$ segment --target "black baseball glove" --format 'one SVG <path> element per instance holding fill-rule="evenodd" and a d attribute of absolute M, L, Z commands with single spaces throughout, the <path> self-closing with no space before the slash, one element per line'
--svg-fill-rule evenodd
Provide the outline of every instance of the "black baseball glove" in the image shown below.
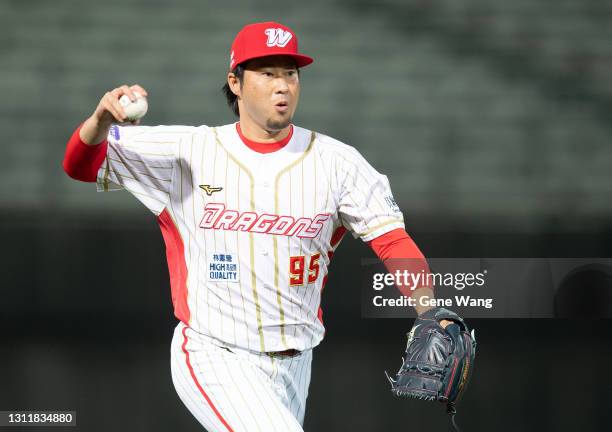
<path fill-rule="evenodd" d="M 465 389 L 470 377 L 474 364 L 476 344 L 473 329 L 471 333 L 463 320 L 458 315 L 451 311 L 443 308 L 435 308 L 427 311 L 417 318 L 408 336 L 408 340 L 402 366 L 394 378 L 387 376 L 391 384 L 391 390 L 396 395 L 446 403 L 449 413 L 454 413 L 454 403 Z M 438 323 L 442 320 L 454 321 L 445 328 Z"/>

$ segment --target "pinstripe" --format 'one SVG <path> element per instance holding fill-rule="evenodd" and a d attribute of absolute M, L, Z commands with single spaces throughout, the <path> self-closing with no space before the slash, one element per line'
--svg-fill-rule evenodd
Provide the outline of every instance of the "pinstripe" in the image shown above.
<path fill-rule="evenodd" d="M 324 236 L 322 232 L 322 238 L 326 239 L 327 242 L 329 242 L 334 229 L 332 222 L 326 225 L 327 232 Z M 332 188 L 328 186 L 325 201 L 325 203 L 323 207 L 324 211 L 327 211 L 329 204 L 329 199 L 331 194 Z M 329 259 L 327 254 L 323 253 L 322 254 L 323 259 L 326 264 L 326 271 L 331 261 Z M 313 330 L 310 334 L 310 340 L 309 344 L 312 345 L 315 334 Z M 328 181 L 332 179 L 333 174 L 331 171 L 334 167 L 330 164 L 330 172 L 328 176 Z M 314 320 L 319 319 L 315 315 Z M 322 279 L 321 280 L 321 287 L 322 285 Z"/>
<path fill-rule="evenodd" d="M 219 333 L 220 339 L 224 340 L 223 333 L 223 315 L 221 309 L 221 299 L 218 298 L 218 295 L 215 291 L 215 295 L 217 296 L 217 304 L 219 316 L 218 317 Z M 216 184 L 217 164 L 217 158 L 218 148 L 219 147 L 215 146 L 213 161 L 213 170 L 212 175 L 211 184 Z M 214 249 L 213 250 L 214 253 L 218 252 L 217 245 L 217 231 L 213 229 L 212 233 Z M 210 325 L 210 317 L 209 320 L 209 328 L 211 328 Z M 210 291 L 210 287 L 209 289 L 206 291 Z"/>
<path fill-rule="evenodd" d="M 295 399 L 299 390 L 298 385 L 298 381 L 297 383 L 296 376 L 297 368 L 302 366 L 304 362 L 298 362 L 296 367 L 294 371 L 290 370 L 293 365 L 293 361 L 289 367 L 290 374 L 291 380 L 291 384 L 290 390 L 294 391 L 290 399 L 288 393 L 287 397 L 288 401 L 291 412 L 296 413 L 296 411 L 293 407 Z"/>
<path fill-rule="evenodd" d="M 208 327 L 210 330 L 210 306 L 208 303 L 208 290 L 206 284 L 201 282 L 200 267 L 200 254 L 198 256 L 197 284 L 195 297 L 196 305 L 196 323 L 198 324 L 198 328 L 201 328 L 199 300 L 199 290 L 202 285 L 206 291 L 208 311 L 207 315 L 208 321 Z M 203 182 L 205 179 L 205 158 L 207 142 L 207 138 L 209 134 L 205 134 L 203 138 L 203 143 L 201 151 L 200 166 L 200 178 Z M 204 256 L 207 258 L 207 232 L 203 232 L 202 238 L 204 243 Z M 192 194 L 192 198 L 195 202 L 195 199 Z M 200 253 L 200 247 L 198 249 L 198 253 Z"/>
<path fill-rule="evenodd" d="M 297 395 L 298 391 L 302 390 L 299 384 L 300 380 L 296 380 L 298 384 L 296 386 L 296 390 L 293 395 L 290 401 L 290 407 L 293 403 L 293 402 Z M 301 374 L 305 364 L 304 362 L 300 362 L 300 374 Z"/>
<path fill-rule="evenodd" d="M 281 335 L 281 340 L 284 348 L 287 349 L 288 347 L 285 335 L 284 322 L 284 311 L 282 305 L 280 288 L 279 287 L 279 267 L 278 242 L 277 236 L 273 236 L 272 241 L 273 239 L 274 268 L 274 279 L 273 281 L 276 292 L 277 301 L 280 319 L 281 323 L 280 327 Z M 279 214 L 278 183 L 276 180 L 275 185 L 275 214 Z M 289 171 L 289 186 L 291 191 L 291 174 Z M 289 194 L 290 200 L 290 207 L 291 205 L 291 193 Z M 290 209 L 290 214 L 292 214 Z"/>
<path fill-rule="evenodd" d="M 183 126 L 176 127 L 166 126 L 139 126 L 135 127 L 131 126 L 127 126 L 127 128 L 122 128 L 123 131 L 130 130 L 139 130 L 138 132 L 131 134 L 131 138 L 145 134 L 152 135 L 162 135 L 175 134 L 177 135 L 190 133 L 191 127 L 188 127 L 190 131 L 185 131 Z M 163 143 L 158 141 L 147 140 L 142 142 L 151 143 L 149 142 L 158 143 Z M 165 143 L 173 144 L 176 142 L 170 141 L 168 142 L 162 142 Z M 158 128 L 162 128 L 165 130 L 154 130 Z"/>
<path fill-rule="evenodd" d="M 209 350 L 204 347 L 202 342 L 200 350 L 207 358 L 207 364 L 213 375 L 216 383 L 219 383 L 218 387 L 225 396 L 227 403 L 220 403 L 220 397 L 218 397 L 217 406 L 219 410 L 226 405 L 228 410 L 231 409 L 234 414 L 233 417 L 237 418 L 242 425 L 246 426 L 246 425 L 232 402 L 232 397 L 228 394 L 227 387 L 224 383 L 224 380 L 220 380 L 217 371 L 218 364 L 224 367 L 228 366 L 222 361 L 213 361 L 210 356 Z M 209 385 L 209 389 L 208 393 L 212 396 L 216 393 Z M 226 413 L 222 415 L 226 418 L 230 418 Z M 225 372 L 230 375 L 232 373 Z M 194 366 L 199 366 L 199 364 Z"/>
<path fill-rule="evenodd" d="M 194 399 L 196 397 L 202 397 L 201 395 L 197 396 L 197 389 L 191 388 L 195 385 L 187 383 L 182 369 L 175 365 L 176 371 L 173 377 L 173 382 L 178 395 L 189 410 L 196 418 L 196 419 L 202 423 L 212 424 L 212 420 L 209 413 L 202 408 L 202 402 Z"/>
<path fill-rule="evenodd" d="M 353 183 L 351 187 L 344 186 L 345 190 L 355 190 L 361 193 L 360 189 L 357 186 L 356 180 L 356 176 L 348 175 L 345 179 L 345 181 L 351 178 Z M 350 193 L 345 194 L 350 200 L 353 204 L 354 211 L 359 211 L 361 207 L 355 200 L 355 197 Z M 362 221 L 368 229 L 369 221 L 363 218 Z M 344 157 L 345 156 L 341 156 L 346 164 L 349 164 Z M 358 168 L 354 167 L 354 171 Z"/>
<path fill-rule="evenodd" d="M 108 159 L 106 159 L 105 164 L 103 180 L 103 189 L 105 192 L 109 190 L 108 187 L 108 177 L 110 172 L 109 169 L 109 165 L 110 163 Z"/>
<path fill-rule="evenodd" d="M 246 316 L 246 312 L 245 303 L 242 285 L 242 278 L 240 277 L 238 282 L 239 286 L 242 303 L 243 314 L 245 329 L 246 333 L 245 336 L 247 347 L 250 351 L 250 345 L 249 328 L 248 321 Z M 237 201 L 239 206 L 240 200 L 240 176 L 241 170 L 239 166 L 237 166 L 238 170 L 238 176 L 237 185 L 238 183 L 237 192 Z M 240 257 L 240 235 L 238 231 L 236 231 L 236 244 L 237 256 Z"/>
<path fill-rule="evenodd" d="M 244 396 L 241 390 L 241 388 L 236 382 L 234 378 L 232 371 L 228 370 L 227 374 L 232 382 L 234 387 L 247 408 L 259 431 L 262 431 L 261 425 L 259 424 L 258 417 L 252 410 L 250 404 Z M 227 353 L 222 351 L 221 354 L 224 364 L 228 365 L 230 364 L 225 358 L 227 355 Z"/>
<path fill-rule="evenodd" d="M 137 181 L 139 180 L 134 177 L 118 172 L 116 167 L 108 165 L 108 171 L 114 174 L 113 178 L 117 180 L 113 182 L 119 184 L 127 190 L 121 179 L 126 178 Z M 169 192 L 161 189 L 159 189 L 153 186 L 153 183 L 149 184 L 145 184 L 141 183 L 142 186 L 145 186 L 150 189 L 153 189 L 169 196 Z M 163 180 L 166 181 L 168 180 Z"/>
<path fill-rule="evenodd" d="M 261 316 L 261 306 L 259 300 L 259 295 L 257 289 L 257 279 L 255 271 L 254 256 L 254 240 L 253 233 L 249 231 L 249 244 L 251 279 L 251 284 L 252 292 L 255 304 L 255 310 L 258 326 L 258 331 L 260 342 L 260 348 L 261 352 L 266 352 L 263 330 L 263 326 Z M 217 145 L 223 149 L 227 155 L 235 163 L 248 175 L 250 182 L 250 207 L 252 212 L 255 212 L 255 194 L 254 190 L 255 184 L 254 178 L 250 170 L 249 170 L 225 148 L 220 140 L 215 128 L 213 128 Z"/>
<path fill-rule="evenodd" d="M 275 213 L 279 214 L 279 181 L 285 173 L 289 172 L 289 183 L 291 186 L 291 170 L 299 164 L 302 164 L 304 159 L 310 154 L 315 140 L 316 134 L 311 132 L 310 142 L 302 155 L 278 172 L 275 179 Z M 278 263 L 278 248 L 276 236 L 273 236 L 273 241 L 275 264 L 274 283 L 277 295 L 277 301 L 279 309 L 281 339 L 285 348 L 288 348 L 285 336 L 285 321 L 284 312 L 282 304 L 282 296 L 280 290 L 278 279 L 279 264 Z M 300 240 L 300 256 L 302 253 L 302 243 Z M 290 188 L 290 196 L 292 195 Z"/>
<path fill-rule="evenodd" d="M 307 375 L 309 378 L 310 371 L 310 367 L 303 367 L 301 373 L 301 375 L 299 381 L 299 386 L 300 392 L 306 393 L 306 387 L 305 389 L 306 383 L 310 381 L 306 379 Z M 301 394 L 300 401 L 300 409 L 299 407 L 300 416 L 303 417 L 303 413 L 305 409 L 305 400 L 304 400 L 302 395 Z M 305 366 L 307 360 L 306 357 L 303 361 Z"/>
<path fill-rule="evenodd" d="M 302 210 L 301 214 L 306 214 L 305 209 L 304 171 L 304 164 L 303 166 L 304 159 L 301 160 L 300 167 L 300 171 L 301 179 L 300 183 L 301 189 L 301 200 Z M 302 287 L 300 287 L 303 292 L 302 295 L 302 302 L 306 295 L 309 285 L 308 280 L 309 274 L 308 269 L 305 265 L 304 274 L 304 283 Z M 300 255 L 304 255 L 304 246 L 305 240 L 300 240 Z M 303 308 L 298 308 L 299 316 L 300 321 L 304 319 L 304 313 Z M 310 262 L 312 249 L 310 249 L 307 259 Z M 311 142 L 311 146 L 315 143 Z M 314 140 L 314 134 L 312 139 Z"/>
<path fill-rule="evenodd" d="M 309 293 L 307 307 L 299 309 L 306 315 L 304 321 L 316 323 L 317 318 L 316 308 L 312 309 L 312 300 L 315 292 L 320 292 L 319 288 L 322 284 L 323 273 L 327 267 L 327 256 L 316 246 L 314 237 L 312 238 L 308 249 L 310 256 L 316 253 L 320 253 L 319 265 L 320 267 L 319 274 L 316 281 L 312 284 L 305 284 L 305 289 L 301 301 L 303 303 Z M 315 192 L 313 196 L 313 214 L 321 212 L 317 207 L 317 184 L 318 184 L 316 172 L 317 159 L 316 152 L 313 156 L 313 168 L 314 188 Z M 324 234 L 330 230 L 332 223 L 327 223 L 321 233 L 321 239 L 327 239 L 330 235 Z M 326 199 L 322 212 L 326 212 L 328 203 L 330 187 L 327 188 L 328 193 Z M 315 334 L 311 331 L 310 344 Z M 302 188 L 305 183 L 302 179 Z M 306 333 L 305 327 L 302 332 Z M 301 337 L 305 337 L 304 333 Z"/>
<path fill-rule="evenodd" d="M 181 138 L 178 143 L 177 147 L 177 157 L 179 169 L 179 188 L 180 206 L 184 223 L 187 225 L 187 218 L 184 210 L 183 187 L 183 170 L 181 156 L 181 147 L 183 142 Z M 191 285 L 190 280 L 190 266 L 187 270 L 187 275 L 185 279 L 186 287 L 186 303 L 189 307 L 189 300 L 191 296 L 190 289 Z M 181 233 L 179 226 L 174 219 L 174 218 L 178 219 L 178 214 L 173 211 L 170 215 L 181 237 L 182 244 L 185 245 L 185 242 Z M 189 262 L 191 262 L 192 254 L 190 244 L 191 236 L 187 230 L 187 242 L 188 246 L 187 248 L 189 256 Z M 191 321 L 191 311 L 188 319 Z M 171 197 L 169 197 L 170 204 L 172 201 Z"/>
<path fill-rule="evenodd" d="M 294 377 L 295 383 L 295 392 L 291 404 L 292 406 L 294 401 L 296 406 L 293 410 L 297 418 L 301 421 L 304 419 L 301 416 L 302 410 L 302 406 L 304 403 L 302 393 L 303 395 L 303 388 L 301 385 L 301 380 L 300 378 L 306 366 L 306 362 L 302 360 L 300 370 L 300 374 Z"/>
<path fill-rule="evenodd" d="M 313 176 L 314 182 L 313 203 L 312 214 L 315 214 L 317 211 L 317 192 L 318 194 L 317 186 L 319 182 L 317 175 L 317 153 L 313 152 L 312 158 L 313 162 Z M 314 244 L 315 242 L 314 238 L 310 240 L 310 251 L 315 250 Z M 331 224 L 326 224 L 329 225 Z"/>
<path fill-rule="evenodd" d="M 135 162 L 143 164 L 144 168 L 153 169 L 171 169 L 173 168 L 172 164 L 171 164 L 167 166 L 158 166 L 152 165 L 148 162 L 142 159 L 136 159 L 130 158 L 124 155 L 123 154 L 123 159 L 127 160 L 131 162 Z M 107 159 L 109 159 L 113 161 L 123 163 L 123 161 L 119 159 L 115 159 L 107 155 Z M 163 162 L 164 160 L 163 159 L 158 162 Z"/>
<path fill-rule="evenodd" d="M 364 203 L 371 203 L 373 198 L 378 204 L 377 208 L 378 212 L 371 211 L 369 212 L 375 219 L 380 220 L 380 213 L 387 214 L 387 205 L 381 201 L 380 194 L 375 193 L 375 189 L 368 188 L 368 193 L 363 192 L 362 188 L 357 184 L 361 178 L 361 183 L 368 185 L 370 184 L 375 185 L 379 188 L 387 189 L 387 181 L 383 181 L 381 177 L 372 177 L 366 174 L 372 174 L 371 170 L 363 158 L 356 151 L 354 152 L 358 157 L 354 163 L 348 162 L 343 154 L 341 156 L 346 166 L 351 166 L 353 170 L 349 170 L 346 178 L 352 177 L 354 185 L 352 190 L 358 192 L 361 199 Z M 363 217 L 362 221 L 365 225 L 365 230 L 358 230 L 364 233 L 360 236 L 364 236 L 369 233 L 373 232 L 377 229 L 387 225 L 387 222 L 382 222 L 373 227 L 369 226 L 370 221 Z M 352 195 L 348 193 L 348 196 L 354 204 L 355 211 L 361 208 L 357 203 Z M 404 223 L 400 219 L 398 223 Z"/>
<path fill-rule="evenodd" d="M 137 175 L 138 177 L 142 176 L 151 178 L 151 179 L 163 182 L 171 182 L 171 179 L 159 178 L 149 174 L 143 172 L 132 170 L 127 169 L 127 166 L 120 160 L 121 165 L 117 166 L 114 164 L 112 165 L 112 169 L 116 174 L 138 181 L 145 180 L 140 178 L 130 176 L 126 174 L 120 173 L 116 170 L 120 168 L 125 168 L 130 174 Z M 169 191 L 159 190 L 165 193 Z M 115 159 L 109 158 L 111 160 L 116 161 Z M 151 183 L 151 185 L 153 184 L 155 183 Z"/>
<path fill-rule="evenodd" d="M 177 224 L 178 214 L 174 207 L 174 194 L 169 194 L 168 204 L 170 208 L 169 214 L 174 224 L 177 228 L 177 230 L 181 238 L 183 245 L 185 244 L 183 237 L 181 233 L 181 225 Z M 187 284 L 186 299 L 186 303 L 189 308 L 190 291 L 189 290 L 189 269 L 187 269 L 187 276 L 185 279 Z M 171 177 L 174 181 L 175 175 L 178 175 L 177 170 L 173 169 Z M 171 186 L 171 191 L 174 192 L 174 188 L 176 187 L 176 183 L 172 181 Z M 183 181 L 182 180 L 182 174 L 179 178 L 179 182 Z M 192 317 L 190 313 L 189 321 L 191 322 Z M 176 167 L 176 164 L 172 165 Z M 181 149 L 176 149 L 179 151 Z"/>
<path fill-rule="evenodd" d="M 198 328 L 202 328 L 199 319 L 199 289 L 201 284 L 200 279 L 200 261 L 202 248 L 197 247 L 198 243 L 197 236 L 194 240 L 197 248 L 197 256 L 195 268 L 195 275 L 194 277 L 196 284 L 194 296 L 195 304 L 194 312 L 192 314 L 193 319 L 197 325 Z M 195 195 L 195 182 L 193 175 L 195 168 L 194 166 L 190 167 L 191 179 L 191 195 L 193 218 L 193 232 L 198 233 L 198 224 L 195 207 L 198 195 Z M 203 180 L 204 157 L 206 145 L 206 135 L 202 139 L 202 144 L 199 148 L 201 155 L 201 162 L 200 166 L 201 172 L 201 177 Z M 206 237 L 204 233 L 203 237 L 204 243 L 206 246 Z M 192 144 L 192 151 L 193 149 L 193 142 Z"/>
<path fill-rule="evenodd" d="M 204 409 L 204 400 L 202 396 L 198 391 L 191 378 L 187 376 L 188 371 L 184 364 L 177 359 L 177 352 L 180 348 L 173 348 L 173 355 L 174 375 L 173 373 L 174 384 L 177 391 L 183 402 L 195 416 L 194 410 L 196 410 L 199 415 L 206 418 L 208 424 L 213 424 L 213 421 L 210 416 L 211 413 Z M 201 398 L 201 400 L 197 400 L 193 398 Z M 198 416 L 195 417 L 199 420 Z"/>
<path fill-rule="evenodd" d="M 153 200 L 162 204 L 161 208 L 163 209 L 163 208 L 166 204 L 167 203 L 151 195 L 149 195 L 145 193 L 136 191 L 130 188 L 123 186 L 124 189 L 132 194 L 142 196 Z"/>
<path fill-rule="evenodd" d="M 118 144 L 114 145 L 109 144 L 107 151 L 107 161 L 110 160 L 118 162 L 118 167 L 124 168 L 126 171 L 130 172 L 135 171 L 130 168 L 135 168 L 130 164 L 126 161 L 136 161 L 143 164 L 147 163 L 143 159 L 137 160 L 129 159 L 126 154 L 126 150 L 124 146 Z M 152 176 L 149 174 L 144 173 L 145 175 L 161 181 L 167 180 L 166 178 L 162 179 Z M 153 160 L 156 162 L 166 162 L 169 158 L 162 158 L 158 160 Z M 152 170 L 153 166 L 146 165 L 144 166 L 148 171 Z M 134 153 L 135 156 L 140 156 L 144 153 Z M 114 167 L 117 164 L 113 164 Z M 139 178 L 134 180 L 140 180 Z"/>
<path fill-rule="evenodd" d="M 295 357 L 292 357 L 288 367 L 287 366 L 288 371 L 288 375 L 290 379 L 290 385 L 287 391 L 293 391 L 293 396 L 289 397 L 289 392 L 287 394 L 287 399 L 289 406 L 290 411 L 295 415 L 297 411 L 293 407 L 293 401 L 298 390 L 297 387 L 295 377 L 295 370 L 293 370 Z"/>
<path fill-rule="evenodd" d="M 219 422 L 219 421 L 226 427 L 223 429 L 232 432 L 232 429 L 226 421 L 222 414 L 217 409 L 214 403 L 210 397 L 201 386 L 200 382 L 202 378 L 198 379 L 192 367 L 191 366 L 190 373 L 191 377 L 195 385 L 200 393 L 206 400 L 207 404 L 215 414 L 217 417 L 217 421 L 214 421 L 214 416 L 211 424 L 215 424 Z M 189 351 L 187 348 L 187 344 L 190 342 L 185 332 L 189 329 L 183 326 L 181 333 L 184 337 L 184 341 L 181 348 L 185 355 L 185 359 L 187 368 L 190 368 L 190 360 Z M 202 375 L 200 372 L 200 378 Z"/>
<path fill-rule="evenodd" d="M 150 140 L 136 140 L 133 138 L 143 135 L 161 135 L 176 134 L 189 133 L 189 132 L 176 128 L 160 126 L 153 127 L 149 126 L 129 126 L 127 127 L 119 127 L 122 135 L 130 139 L 130 142 L 139 142 L 147 144 L 153 143 L 154 144 L 159 143 L 158 141 Z M 176 144 L 172 140 L 171 142 L 167 142 L 167 144 Z M 158 128 L 162 128 L 165 130 L 154 130 Z"/>
<path fill-rule="evenodd" d="M 295 360 L 297 356 L 292 356 L 294 357 L 291 357 L 288 363 L 289 363 L 287 367 L 287 374 L 290 379 L 291 379 L 290 384 L 291 384 L 289 388 L 288 389 L 289 391 L 292 390 L 295 392 L 295 386 L 293 378 L 294 373 L 292 370 L 292 368 L 295 362 Z M 289 393 L 288 392 L 286 396 L 287 402 L 289 402 Z M 293 411 L 291 408 L 291 404 L 289 403 L 289 408 L 292 413 Z"/>
<path fill-rule="evenodd" d="M 300 302 L 302 305 L 308 291 L 308 272 L 306 266 L 308 265 L 306 262 L 304 272 L 304 284 L 300 288 L 302 291 Z M 303 166 L 303 162 L 301 165 L 301 182 L 302 205 L 302 214 L 304 214 L 304 189 Z M 308 314 L 308 310 L 304 311 L 303 308 L 299 308 L 300 316 L 300 320 L 306 320 L 304 317 L 304 313 Z M 304 254 L 303 249 L 304 241 L 303 239 L 299 241 L 300 249 L 300 256 Z M 305 261 L 309 261 L 311 258 L 309 255 Z"/>
<path fill-rule="evenodd" d="M 260 394 L 256 389 L 263 389 L 265 386 L 256 387 L 251 380 L 251 373 L 245 373 L 244 366 L 242 363 L 239 363 L 239 367 L 238 369 L 243 376 L 243 382 L 247 382 L 263 411 L 268 419 L 269 425 L 272 426 L 274 425 L 274 419 L 270 415 L 266 407 L 269 404 L 262 402 Z M 274 406 L 274 403 L 270 404 Z"/>
<path fill-rule="evenodd" d="M 182 139 L 180 139 L 178 147 L 178 162 L 180 169 L 180 193 L 181 209 L 183 213 L 184 221 L 187 228 L 188 235 L 187 236 L 189 258 L 189 269 L 193 269 L 192 261 L 193 257 L 192 245 L 191 241 L 193 236 L 189 233 L 192 231 L 195 232 L 195 199 L 191 197 L 192 204 L 193 220 L 188 223 L 187 214 L 184 209 L 185 201 L 183 195 L 183 182 L 182 161 L 180 155 Z M 191 134 L 190 154 L 188 167 L 190 180 L 189 185 L 189 196 L 193 196 L 193 186 L 194 182 L 193 175 L 193 157 L 194 139 L 195 135 Z M 187 293 L 190 293 L 192 285 L 188 276 L 187 281 Z M 197 279 L 199 270 L 196 270 L 195 280 L 196 290 L 199 284 Z M 191 276 L 190 271 L 187 275 Z M 199 248 L 195 247 L 198 249 L 198 256 L 199 254 Z M 197 300 L 197 291 L 196 293 L 196 302 Z M 190 312 L 190 321 L 192 315 Z"/>
<path fill-rule="evenodd" d="M 271 378 L 273 382 L 277 380 L 276 379 L 278 374 L 278 368 L 275 359 L 273 355 L 269 355 L 269 358 L 271 363 L 272 369 L 272 373 Z"/>
<path fill-rule="evenodd" d="M 195 355 L 192 364 L 193 375 L 192 377 L 196 385 L 199 383 L 203 390 L 203 395 L 211 409 L 214 411 L 217 417 L 222 423 L 228 431 L 233 431 L 233 429 L 227 422 L 226 418 L 230 418 L 220 411 L 223 404 L 218 401 L 213 401 L 213 394 L 211 386 L 208 386 L 208 393 L 204 388 L 207 384 L 207 380 L 203 379 L 203 374 L 199 371 L 197 357 Z M 186 344 L 189 340 L 186 334 L 187 328 L 184 328 L 182 332 L 185 339 L 184 349 L 186 354 L 186 360 L 189 367 L 190 356 L 186 353 L 190 352 L 186 348 Z"/>
<path fill-rule="evenodd" d="M 300 396 L 298 408 L 297 410 L 300 421 L 303 422 L 305 411 L 308 391 L 308 387 L 310 382 L 310 373 L 311 367 L 312 351 L 309 351 L 303 355 L 306 357 L 303 360 L 304 367 L 302 367 L 302 374 L 305 369 L 308 379 L 303 382 L 296 377 L 296 381 L 298 382 L 298 388 L 300 392 Z"/>
<path fill-rule="evenodd" d="M 162 156 L 165 158 L 159 158 L 163 160 L 168 157 L 173 156 L 173 154 L 169 153 L 161 153 L 147 152 L 137 151 L 139 152 L 134 151 L 135 154 L 147 156 Z M 132 149 L 137 149 L 137 147 L 128 146 L 126 145 L 121 146 L 129 150 Z"/>
<path fill-rule="evenodd" d="M 234 315 L 234 308 L 232 300 L 232 294 L 230 290 L 230 282 L 225 282 L 228 294 L 228 300 L 230 304 L 230 311 L 232 319 L 233 325 L 233 329 L 234 345 L 236 345 L 237 338 L 236 337 L 236 321 Z M 228 183 L 228 169 L 229 159 L 226 154 L 225 175 L 224 187 L 227 187 Z M 226 252 L 228 250 L 227 245 L 227 230 L 224 230 L 223 232 L 224 246 Z M 229 202 L 229 197 L 226 197 L 226 202 Z"/>
<path fill-rule="evenodd" d="M 211 313 L 210 290 L 211 289 L 207 286 L 207 282 L 205 282 L 205 286 L 207 313 L 207 318 L 208 324 L 207 328 L 212 332 L 211 319 L 212 313 Z M 209 235 L 212 236 L 213 243 L 214 245 L 215 236 L 214 232 L 205 231 L 205 236 L 208 237 Z M 208 257 L 210 252 L 208 249 L 205 249 L 206 253 L 205 254 L 206 261 L 208 261 Z M 214 163 L 211 167 L 211 171 L 215 170 L 214 169 Z M 214 184 L 214 180 L 211 180 L 211 183 Z M 216 145 L 215 147 L 215 155 L 216 153 Z M 204 177 L 201 179 L 204 181 Z"/>
<path fill-rule="evenodd" d="M 292 187 L 292 173 L 293 172 L 289 171 L 288 176 L 289 200 L 289 210 L 288 214 L 292 215 L 294 214 L 293 205 L 293 201 L 292 196 L 293 198 Z M 288 252 L 287 259 L 292 256 L 292 249 L 291 238 L 287 236 L 288 244 Z M 290 296 L 293 297 L 293 290 L 299 287 L 291 287 Z M 294 325 L 294 337 L 296 336 L 297 330 L 297 326 Z M 292 309 L 293 315 L 295 315 L 295 313 Z M 301 244 L 301 241 L 298 243 Z M 293 302 L 292 307 L 293 309 Z"/>
<path fill-rule="evenodd" d="M 358 234 L 359 237 L 364 237 L 369 234 L 385 226 L 395 223 L 403 223 L 402 220 L 398 219 L 391 219 L 390 221 L 384 222 L 373 227 L 372 227 L 366 231 Z"/>
<path fill-rule="evenodd" d="M 172 144 L 175 142 L 171 141 L 151 141 L 137 140 L 133 140 L 131 141 L 136 143 L 155 144 Z"/>
<path fill-rule="evenodd" d="M 275 380 L 271 377 L 274 375 L 275 367 L 274 358 L 263 353 L 259 355 L 260 360 L 261 359 L 269 360 L 272 370 L 269 376 L 270 382 L 274 385 L 276 384 Z M 287 420 L 283 412 L 277 404 L 272 404 L 277 411 L 285 426 L 285 430 L 291 430 L 288 424 L 287 425 Z M 269 390 L 272 392 L 271 397 L 276 397 L 276 393 L 273 388 Z M 263 370 L 270 370 L 270 368 L 264 366 Z"/>
<path fill-rule="evenodd" d="M 184 208 L 183 187 L 183 165 L 181 157 L 181 151 L 183 142 L 181 139 L 178 144 L 178 157 L 177 155 L 179 170 L 179 199 L 182 216 L 183 222 L 184 220 L 185 225 L 189 225 L 188 224 Z M 189 256 L 189 260 L 191 263 L 191 235 L 187 235 L 187 249 Z"/>

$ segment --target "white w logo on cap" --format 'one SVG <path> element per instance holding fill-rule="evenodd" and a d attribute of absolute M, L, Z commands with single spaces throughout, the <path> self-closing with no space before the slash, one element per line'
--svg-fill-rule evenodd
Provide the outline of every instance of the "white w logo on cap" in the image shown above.
<path fill-rule="evenodd" d="M 269 37 L 268 38 L 266 43 L 268 47 L 278 46 L 279 47 L 285 47 L 292 37 L 292 33 L 283 29 L 279 28 L 269 28 L 265 30 L 265 34 Z"/>

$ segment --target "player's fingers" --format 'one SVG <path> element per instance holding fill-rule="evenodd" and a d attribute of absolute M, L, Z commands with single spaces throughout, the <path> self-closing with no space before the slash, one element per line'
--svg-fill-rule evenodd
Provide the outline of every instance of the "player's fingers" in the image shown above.
<path fill-rule="evenodd" d="M 109 92 L 115 99 L 119 100 L 121 96 L 126 95 L 131 100 L 135 100 L 135 96 L 128 86 L 126 85 L 122 85 L 116 88 L 115 88 Z"/>
<path fill-rule="evenodd" d="M 123 94 L 127 95 L 132 102 L 137 100 L 136 96 L 131 88 L 126 85 L 122 85 L 120 88 Z"/>
<path fill-rule="evenodd" d="M 137 84 L 135 84 L 130 87 L 131 91 L 135 91 L 139 93 L 144 96 L 148 96 L 148 92 L 141 86 Z"/>
<path fill-rule="evenodd" d="M 124 123 L 126 120 L 126 115 L 119 110 L 111 106 L 108 110 L 112 115 L 116 121 L 120 123 Z"/>
<path fill-rule="evenodd" d="M 120 122 L 124 122 L 127 116 L 123 108 L 120 104 L 116 98 L 117 97 L 110 92 L 105 95 L 103 99 L 103 106 L 105 110 L 112 114 L 115 119 Z"/>
<path fill-rule="evenodd" d="M 107 93 L 109 94 L 118 100 L 123 93 L 120 87 L 116 88 Z"/>

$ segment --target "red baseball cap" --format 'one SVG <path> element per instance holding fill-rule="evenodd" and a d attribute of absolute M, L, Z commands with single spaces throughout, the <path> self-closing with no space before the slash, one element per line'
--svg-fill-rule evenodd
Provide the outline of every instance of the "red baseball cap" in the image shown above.
<path fill-rule="evenodd" d="M 233 41 L 230 53 L 230 70 L 232 70 L 239 64 L 251 59 L 273 55 L 284 55 L 292 57 L 296 62 L 298 68 L 306 66 L 310 64 L 314 61 L 311 57 L 298 53 L 298 41 L 294 32 L 288 27 L 276 22 L 264 22 L 249 24 L 242 28 Z"/>

